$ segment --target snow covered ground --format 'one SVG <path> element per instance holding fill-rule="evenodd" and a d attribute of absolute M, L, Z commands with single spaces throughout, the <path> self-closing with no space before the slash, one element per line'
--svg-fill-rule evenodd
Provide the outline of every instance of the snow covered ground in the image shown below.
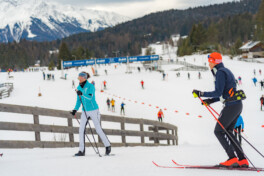
<path fill-rule="evenodd" d="M 4 156 L 0 160 L 1 176 L 51 176 L 85 176 L 89 175 L 94 176 L 109 176 L 107 175 L 121 176 L 125 175 L 130 176 L 158 176 L 162 175 L 167 176 L 224 176 L 253 176 L 264 175 L 262 173 L 242 171 L 198 170 L 168 169 L 158 168 L 151 163 L 154 161 L 161 165 L 173 166 L 171 159 L 183 164 L 205 164 L 209 165 L 226 159 L 222 152 L 217 152 L 222 150 L 220 145 L 181 145 L 177 147 L 130 147 L 114 148 L 113 152 L 117 155 L 113 156 L 100 158 L 94 154 L 92 150 L 87 150 L 86 156 L 81 158 L 75 158 L 71 156 L 78 149 L 74 148 L 52 149 L 30 149 L 4 150 Z M 252 157 L 252 159 L 257 166 L 263 166 L 263 158 L 259 157 Z M 245 149 L 249 156 L 257 156 L 249 147 L 245 145 Z M 262 146 L 256 146 L 259 148 Z"/>
<path fill-rule="evenodd" d="M 117 70 L 112 65 L 98 67 L 99 76 L 90 78 L 90 82 L 94 79 L 96 87 L 96 97 L 102 114 L 120 115 L 120 105 L 122 101 L 126 104 L 126 116 L 130 117 L 156 120 L 158 110 L 162 107 L 165 117 L 164 121 L 179 126 L 179 146 L 163 147 L 140 147 L 118 148 L 112 149 L 116 156 L 107 158 L 98 158 L 94 155 L 92 150 L 87 150 L 87 157 L 79 159 L 70 157 L 78 149 L 23 149 L 19 150 L 1 149 L 5 154 L 0 160 L 1 175 L 17 175 L 18 171 L 22 175 L 96 175 L 166 175 L 229 175 L 256 175 L 256 173 L 232 171 L 186 171 L 155 168 L 150 161 L 154 160 L 161 164 L 171 164 L 170 160 L 174 159 L 183 164 L 215 164 L 226 159 L 227 157 L 214 135 L 213 130 L 216 122 L 201 104 L 198 99 L 194 99 L 191 92 L 194 88 L 205 91 L 214 90 L 213 79 L 210 71 L 202 72 L 202 79 L 198 80 L 198 72 L 191 70 L 191 80 L 187 80 L 187 72 L 182 70 L 180 79 L 176 77 L 176 72 L 171 71 L 174 67 L 170 65 L 162 67 L 168 75 L 167 79 L 163 82 L 161 73 L 155 72 L 133 70 L 133 74 L 125 74 L 126 65 L 117 65 Z M 73 79 L 77 86 L 77 76 L 80 71 L 84 70 L 92 73 L 91 67 L 85 67 L 79 70 L 71 69 L 65 72 L 69 75 L 67 80 L 58 79 L 62 74 L 58 71 L 50 72 L 55 75 L 55 81 L 44 81 L 41 72 L 11 73 L 14 77 L 14 90 L 9 98 L 0 100 L 0 103 L 16 104 L 66 110 L 71 111 L 75 105 L 76 97 L 72 84 Z M 241 76 L 243 84 L 240 88 L 244 90 L 248 98 L 244 102 L 244 109 L 242 115 L 245 122 L 245 133 L 248 138 L 260 151 L 264 152 L 264 143 L 263 139 L 264 129 L 260 126 L 264 124 L 264 111 L 260 112 L 260 97 L 264 92 L 260 90 L 259 83 L 256 88 L 252 83 L 253 69 L 264 71 L 264 64 L 249 63 L 231 60 L 224 56 L 224 64 L 233 71 L 236 77 Z M 28 133 L 0 131 L 0 139 L 25 140 L 34 140 L 34 133 Z M 0 113 L 0 121 L 32 122 L 33 117 L 6 113 Z M 195 55 L 177 59 L 199 65 L 203 65 L 207 60 L 207 55 Z M 264 167 L 263 160 L 244 142 L 245 151 L 255 164 L 260 167 Z M 116 113 L 107 111 L 106 102 L 107 97 L 116 99 Z M 43 123 L 58 125 L 64 125 L 64 121 L 51 118 L 41 117 Z M 103 80 L 107 80 L 107 89 L 104 93 L 100 92 Z M 0 82 L 8 82 L 6 73 L 0 73 Z M 41 134 L 45 140 L 53 140 L 54 135 Z M 212 106 L 219 112 L 222 107 L 221 102 Z M 109 123 L 103 123 L 103 128 L 115 128 Z M 145 89 L 141 89 L 140 80 L 145 81 Z M 110 137 L 110 141 L 119 142 L 117 138 Z M 43 97 L 37 97 L 40 88 Z M 257 80 L 264 78 L 257 73 Z M 141 64 L 132 64 L 134 68 Z M 108 69 L 108 76 L 103 72 Z M 175 64 L 175 68 L 180 67 Z"/>

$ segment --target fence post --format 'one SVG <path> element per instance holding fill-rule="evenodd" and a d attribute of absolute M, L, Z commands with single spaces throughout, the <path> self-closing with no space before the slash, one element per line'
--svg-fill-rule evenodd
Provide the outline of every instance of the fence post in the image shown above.
<path fill-rule="evenodd" d="M 73 143 L 74 143 L 74 137 L 73 133 L 69 133 L 69 141 Z M 68 119 L 68 127 L 73 127 L 73 125 L 72 118 L 68 118 L 67 121 Z"/>
<path fill-rule="evenodd" d="M 174 146 L 175 144 L 175 140 L 173 138 L 172 143 Z M 175 134 L 174 133 L 174 129 L 171 130 L 172 132 L 173 137 Z"/>
<path fill-rule="evenodd" d="M 157 136 L 155 139 L 154 137 L 154 142 L 155 144 L 159 144 L 159 138 Z M 154 126 L 154 132 L 157 133 L 158 133 L 158 127 L 156 126 Z"/>
<path fill-rule="evenodd" d="M 34 123 L 35 125 L 39 125 L 39 116 L 37 115 L 33 115 Z M 35 131 L 35 141 L 41 141 L 40 136 L 40 132 Z"/>
<path fill-rule="evenodd" d="M 177 127 L 175 130 L 176 142 L 175 146 L 176 145 L 178 145 L 178 140 Z"/>
<path fill-rule="evenodd" d="M 125 121 L 121 122 L 121 126 L 122 134 L 121 132 L 122 138 L 122 142 L 126 147 L 126 142 L 125 129 L 125 122 L 123 122 Z"/>
<path fill-rule="evenodd" d="M 167 142 L 168 145 L 170 145 L 170 139 L 168 139 Z M 169 135 L 169 129 L 166 130 L 168 135 Z"/>
<path fill-rule="evenodd" d="M 142 119 L 140 122 L 140 131 L 143 132 L 144 132 L 144 127 Z M 144 136 L 145 135 L 141 136 L 141 143 L 144 144 L 145 142 L 144 138 L 145 140 Z"/>

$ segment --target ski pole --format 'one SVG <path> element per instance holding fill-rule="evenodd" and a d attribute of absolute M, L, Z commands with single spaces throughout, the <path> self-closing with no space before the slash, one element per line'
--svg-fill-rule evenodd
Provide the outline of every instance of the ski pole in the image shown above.
<path fill-rule="evenodd" d="M 83 108 L 85 116 L 86 116 L 88 125 L 89 125 L 90 130 L 95 143 L 96 148 L 98 152 L 99 157 L 102 157 L 100 153 L 95 139 L 91 126 L 89 122 L 89 120 L 86 113 L 85 108 L 81 99 L 81 97 L 79 94 L 79 98 Z"/>
<path fill-rule="evenodd" d="M 264 155 L 258 150 L 244 137 L 240 134 L 238 132 L 235 128 L 234 131 L 242 137 L 252 148 L 264 158 Z M 207 106 L 213 111 L 214 111 L 215 114 L 219 116 L 220 116 L 219 113 L 215 112 L 217 111 L 215 110 L 210 106 Z M 245 135 L 244 132 L 243 134 Z"/>
<path fill-rule="evenodd" d="M 85 134 L 86 137 L 94 150 L 97 155 L 98 153 L 95 149 L 87 134 Z M 80 122 L 77 118 L 76 115 L 74 116 L 79 124 L 80 126 Z"/>
<path fill-rule="evenodd" d="M 228 136 L 232 141 L 244 155 L 248 161 L 249 161 L 256 171 L 258 171 L 257 169 L 251 161 L 243 151 L 241 147 L 237 144 L 228 132 L 222 124 L 216 117 L 210 109 L 203 100 L 199 97 L 198 97 L 202 103 L 202 104 L 206 105 L 205 106 L 215 119 L 217 122 Z"/>

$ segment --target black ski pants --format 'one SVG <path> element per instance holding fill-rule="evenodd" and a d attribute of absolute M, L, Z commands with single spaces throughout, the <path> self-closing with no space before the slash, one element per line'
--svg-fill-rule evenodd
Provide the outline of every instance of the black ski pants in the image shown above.
<path fill-rule="evenodd" d="M 225 106 L 220 115 L 219 120 L 218 118 L 219 121 L 224 127 L 229 134 L 228 136 L 218 123 L 216 124 L 214 132 L 217 138 L 229 157 L 230 159 L 236 157 L 236 156 L 241 160 L 245 158 L 244 154 L 243 154 L 241 146 L 238 141 L 235 137 L 233 133 L 234 128 L 238 118 L 242 111 L 243 107 L 242 102 L 239 102 L 239 103 L 231 105 Z"/>

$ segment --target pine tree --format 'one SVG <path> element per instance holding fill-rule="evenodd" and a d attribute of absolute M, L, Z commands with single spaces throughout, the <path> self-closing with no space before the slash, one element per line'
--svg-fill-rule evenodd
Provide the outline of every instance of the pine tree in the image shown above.
<path fill-rule="evenodd" d="M 59 57 L 58 65 L 58 69 L 61 69 L 61 60 L 65 61 L 73 59 L 72 58 L 72 56 L 70 52 L 66 43 L 64 42 L 62 42 L 60 48 L 59 47 L 59 52 L 58 59 Z"/>
<path fill-rule="evenodd" d="M 55 65 L 53 61 L 51 61 L 48 66 L 49 71 L 50 70 L 54 70 Z"/>
<path fill-rule="evenodd" d="M 264 0 L 262 0 L 261 4 L 258 11 L 256 18 L 256 22 L 255 37 L 254 36 L 255 40 L 259 40 L 264 41 Z"/>

